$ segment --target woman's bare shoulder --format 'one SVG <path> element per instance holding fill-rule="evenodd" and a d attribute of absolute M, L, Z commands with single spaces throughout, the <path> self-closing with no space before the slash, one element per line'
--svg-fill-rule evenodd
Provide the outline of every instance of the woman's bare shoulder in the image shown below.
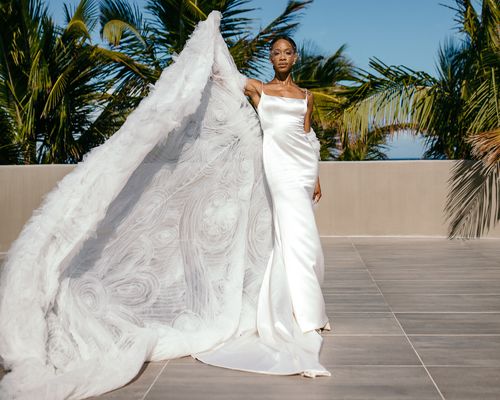
<path fill-rule="evenodd" d="M 252 78 L 248 78 L 246 82 L 246 90 L 248 91 L 252 91 L 260 93 L 260 90 L 263 84 L 263 82 L 257 79 Z"/>
<path fill-rule="evenodd" d="M 302 93 L 303 95 L 307 95 L 308 100 L 311 101 L 313 100 L 313 94 L 309 89 L 305 88 L 303 88 L 294 83 L 294 86 L 297 90 L 297 94 Z"/>
<path fill-rule="evenodd" d="M 306 88 L 300 88 L 305 95 L 307 96 L 308 102 L 312 102 L 314 100 L 314 96 L 312 91 Z"/>

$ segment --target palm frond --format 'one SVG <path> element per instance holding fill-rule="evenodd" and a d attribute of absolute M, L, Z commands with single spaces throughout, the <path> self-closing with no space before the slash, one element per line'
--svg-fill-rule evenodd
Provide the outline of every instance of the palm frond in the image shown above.
<path fill-rule="evenodd" d="M 484 49 L 481 55 L 482 61 L 481 70 L 476 72 L 480 75 L 477 80 L 478 82 L 471 90 L 466 102 L 465 101 L 464 117 L 470 121 L 469 132 L 476 133 L 483 131 L 488 131 L 496 127 L 500 126 L 500 107 L 499 103 L 500 93 L 498 86 L 500 83 L 499 69 L 500 61 L 500 57 L 499 53 L 493 52 L 489 49 Z"/>
<path fill-rule="evenodd" d="M 186 9 L 198 20 L 203 20 L 207 18 L 207 14 L 204 12 L 202 10 L 198 5 L 198 1 L 186 0 L 180 0 L 184 2 L 185 6 Z"/>
<path fill-rule="evenodd" d="M 139 41 L 144 45 L 146 45 L 146 43 L 137 29 L 130 25 L 120 20 L 110 20 L 104 26 L 102 31 L 102 35 L 103 39 L 116 46 L 120 43 L 124 32 L 129 31 L 134 34 Z"/>
<path fill-rule="evenodd" d="M 459 237 L 466 238 L 474 238 L 482 236 L 498 223 L 500 219 L 500 163 L 496 162 L 488 165 L 481 161 L 459 160 L 452 170 L 452 175 L 449 180 L 450 190 L 447 196 L 445 210 L 446 218 L 449 222 L 448 237 L 453 238 Z"/>
<path fill-rule="evenodd" d="M 474 156 L 478 159 L 482 159 L 486 166 L 490 167 L 496 163 L 500 163 L 500 127 L 499 127 L 490 131 L 476 133 L 468 137 L 467 141 L 471 143 L 473 147 L 473 152 Z"/>
<path fill-rule="evenodd" d="M 436 80 L 424 72 L 417 72 L 403 66 L 388 66 L 379 60 L 375 58 L 370 60 L 370 65 L 380 76 L 360 70 L 357 87 L 344 89 L 349 92 L 350 103 L 343 111 L 341 129 L 343 134 L 351 134 L 358 133 L 363 136 L 376 127 L 381 128 L 385 126 L 397 126 L 401 124 L 412 126 L 414 131 L 418 130 L 425 131 L 429 129 L 436 92 L 432 87 Z"/>
<path fill-rule="evenodd" d="M 465 33 L 469 38 L 472 43 L 477 43 L 480 30 L 480 21 L 476 11 L 473 6 L 470 0 L 455 0 L 455 6 L 451 6 L 447 4 L 443 3 L 438 3 L 441 5 L 454 11 L 455 13 L 454 21 L 456 22 L 456 29 L 461 32 Z"/>
<path fill-rule="evenodd" d="M 298 26 L 301 13 L 308 5 L 312 3 L 312 0 L 307 0 L 299 1 L 289 0 L 285 9 L 281 14 L 262 29 L 253 37 L 248 35 L 240 39 L 233 44 L 230 49 L 233 58 L 240 71 L 250 74 L 257 74 L 267 61 L 269 57 L 269 42 L 277 35 L 292 35 Z"/>
<path fill-rule="evenodd" d="M 146 42 L 141 33 L 144 26 L 144 20 L 136 3 L 133 7 L 127 0 L 110 0 L 101 3 L 100 10 L 100 17 L 101 29 L 100 34 L 103 39 L 117 47 L 125 33 L 130 32 L 143 47 L 146 47 Z"/>
<path fill-rule="evenodd" d="M 497 50 L 497 55 L 500 48 L 500 33 L 499 29 L 500 23 L 500 6 L 497 0 L 483 0 L 481 12 L 482 32 L 485 43 L 487 47 Z"/>
<path fill-rule="evenodd" d="M 223 1 L 219 3 L 224 3 L 219 10 L 222 14 L 221 26 L 220 27 L 222 36 L 224 37 L 229 46 L 231 46 L 238 39 L 247 35 L 252 28 L 253 19 L 246 16 L 251 12 L 256 10 L 256 8 L 246 6 L 252 3 L 252 0 L 232 0 L 230 1 Z"/>
<path fill-rule="evenodd" d="M 69 34 L 75 34 L 78 36 L 82 36 L 90 40 L 91 36 L 90 32 L 95 28 L 96 22 L 96 17 L 98 12 L 98 8 L 96 0 L 80 0 L 80 2 L 73 10 L 66 4 L 64 4 L 64 10 L 66 21 L 66 27 L 65 31 Z"/>

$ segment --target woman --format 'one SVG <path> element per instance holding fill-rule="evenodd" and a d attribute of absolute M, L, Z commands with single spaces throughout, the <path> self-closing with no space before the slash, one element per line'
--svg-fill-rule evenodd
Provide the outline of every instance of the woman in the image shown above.
<path fill-rule="evenodd" d="M 263 157 L 265 174 L 271 191 L 273 202 L 274 227 L 280 230 L 275 234 L 281 238 L 275 241 L 275 246 L 281 246 L 280 240 L 286 244 L 283 249 L 273 249 L 287 253 L 288 260 L 282 260 L 286 264 L 296 265 L 294 269 L 289 269 L 289 274 L 295 275 L 290 282 L 295 315 L 304 332 L 310 329 L 331 330 L 324 309 L 324 303 L 318 280 L 323 281 L 324 260 L 310 201 L 311 197 L 316 204 L 322 196 L 318 172 L 319 144 L 311 127 L 311 117 L 313 106 L 313 94 L 300 88 L 292 81 L 291 70 L 298 58 L 296 43 L 289 36 L 276 36 L 270 44 L 270 60 L 276 73 L 274 79 L 266 85 L 256 79 L 249 79 L 245 87 L 245 94 L 249 96 L 257 109 L 264 133 L 263 140 Z M 300 293 L 304 298 L 294 297 Z M 312 274 L 311 267 L 316 268 Z"/>
<path fill-rule="evenodd" d="M 292 80 L 290 72 L 297 59 L 296 45 L 292 39 L 286 36 L 278 36 L 270 43 L 270 57 L 275 73 L 274 79 L 268 85 L 256 79 L 244 79 L 245 94 L 249 96 L 258 112 L 263 132 L 263 161 L 265 176 L 272 200 L 273 245 L 259 293 L 257 312 L 257 325 L 258 337 L 232 339 L 217 348 L 201 354 L 193 354 L 196 358 L 209 364 L 248 371 L 283 374 L 299 372 L 306 376 L 331 375 L 319 363 L 317 359 L 321 342 L 315 331 L 331 330 L 320 286 L 324 272 L 324 260 L 319 237 L 313 214 L 312 199 L 316 202 L 322 197 L 318 173 L 319 144 L 311 127 L 311 116 L 313 105 L 313 93 L 300 89 Z"/>
<path fill-rule="evenodd" d="M 214 12 L 199 24 L 176 61 L 164 71 L 147 98 L 131 113 L 121 128 L 101 146 L 95 148 L 45 197 L 7 253 L 0 280 L 0 355 L 7 373 L 0 383 L 0 397 L 12 399 L 79 399 L 100 394 L 126 384 L 138 374 L 144 362 L 176 358 L 189 355 L 211 364 L 250 371 L 280 374 L 331 375 L 317 360 L 322 339 L 315 329 L 325 326 L 323 308 L 318 308 L 320 292 L 309 293 L 294 293 L 292 303 L 282 257 L 273 250 L 275 217 L 272 199 L 278 212 L 296 213 L 279 187 L 269 188 L 264 178 L 263 160 L 272 180 L 277 172 L 271 154 L 265 155 L 258 117 L 243 93 L 248 82 L 238 72 L 219 31 L 220 13 Z M 300 213 L 310 212 L 314 178 L 313 149 L 304 135 L 296 139 L 301 156 L 282 160 L 294 175 L 300 162 L 311 167 L 295 176 L 297 184 L 303 185 L 297 201 L 303 202 L 307 191 L 309 204 Z M 318 252 L 317 232 L 301 228 L 305 263 L 311 275 L 312 248 Z M 259 105 L 262 118 L 273 108 L 264 102 Z M 292 308 L 298 307 L 300 328 L 293 316 Z M 314 279 L 310 276 L 302 288 L 313 288 Z M 296 106 L 307 102 L 295 99 Z M 306 220 L 312 230 L 312 218 Z"/>
<path fill-rule="evenodd" d="M 245 94 L 249 96 L 258 111 L 264 133 L 263 140 L 263 158 L 265 172 L 273 198 L 274 227 L 279 227 L 279 234 L 289 250 L 291 259 L 287 263 L 294 264 L 293 257 L 297 260 L 296 265 L 301 267 L 288 271 L 296 277 L 290 282 L 292 294 L 300 293 L 306 298 L 295 298 L 294 309 L 295 316 L 299 319 L 303 331 L 313 328 L 321 331 L 330 328 L 324 309 L 324 303 L 317 279 L 323 280 L 324 264 L 322 251 L 310 203 L 311 193 L 315 204 L 322 198 L 318 170 L 317 140 L 311 126 L 311 117 L 313 106 L 313 94 L 299 88 L 291 79 L 291 69 L 298 59 L 296 43 L 289 36 L 276 36 L 270 44 L 270 60 L 276 73 L 274 79 L 266 85 L 256 79 L 249 79 L 245 87 Z M 309 294 L 305 287 L 297 285 L 309 282 Z M 311 274 L 310 267 L 315 266 L 315 274 Z M 280 246 L 280 241 L 276 240 L 274 246 Z M 309 260 L 304 258 L 309 252 Z M 306 324 L 303 318 L 310 319 Z M 309 242 L 304 241 L 309 237 Z"/>

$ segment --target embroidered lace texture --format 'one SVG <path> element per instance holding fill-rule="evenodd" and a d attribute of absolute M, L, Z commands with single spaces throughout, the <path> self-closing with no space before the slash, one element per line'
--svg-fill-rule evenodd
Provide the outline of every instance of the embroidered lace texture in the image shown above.
<path fill-rule="evenodd" d="M 120 130 L 102 145 L 92 150 L 44 199 L 9 250 L 0 280 L 0 352 L 5 366 L 13 370 L 0 382 L 2 398 L 73 399 L 96 395 L 123 385 L 136 375 L 144 361 L 174 358 L 209 349 L 221 340 L 255 324 L 255 302 L 272 244 L 270 201 L 263 181 L 262 162 L 262 135 L 257 117 L 243 94 L 244 79 L 238 72 L 218 30 L 220 14 L 214 12 L 204 23 L 200 23 L 175 63 L 164 71 L 149 95 L 128 118 Z"/>
<path fill-rule="evenodd" d="M 5 367 L 12 369 L 0 383 L 0 397 L 7 399 L 79 399 L 100 394 L 124 385 L 136 376 L 144 362 L 175 358 L 209 350 L 227 339 L 256 329 L 257 302 L 267 262 L 272 250 L 272 204 L 262 167 L 262 133 L 257 115 L 243 94 L 245 79 L 237 70 L 219 31 L 220 13 L 212 12 L 206 21 L 199 24 L 176 61 L 164 71 L 149 94 L 129 116 L 121 128 L 101 146 L 95 148 L 47 194 L 9 250 L 0 278 L 0 353 Z"/>

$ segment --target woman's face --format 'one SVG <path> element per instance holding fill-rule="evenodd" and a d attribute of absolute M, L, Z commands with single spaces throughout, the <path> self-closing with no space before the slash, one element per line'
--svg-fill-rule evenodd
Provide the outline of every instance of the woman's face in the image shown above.
<path fill-rule="evenodd" d="M 271 49 L 270 59 L 276 72 L 285 73 L 290 71 L 297 58 L 297 55 L 292 45 L 286 39 L 280 39 L 276 41 Z"/>

